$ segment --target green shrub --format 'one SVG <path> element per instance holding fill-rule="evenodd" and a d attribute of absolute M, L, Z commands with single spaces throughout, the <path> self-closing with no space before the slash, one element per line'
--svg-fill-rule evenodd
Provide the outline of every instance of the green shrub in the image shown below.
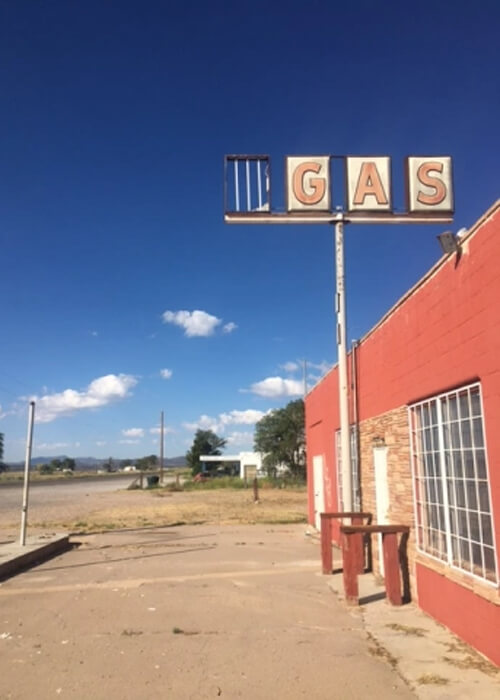
<path fill-rule="evenodd" d="M 54 469 L 53 465 L 49 464 L 40 464 L 38 467 L 38 472 L 42 475 L 52 474 L 54 473 Z"/>
<path fill-rule="evenodd" d="M 266 488 L 296 490 L 300 491 L 306 489 L 306 480 L 300 477 L 289 475 L 282 477 L 267 477 L 259 479 L 259 488 L 266 489 Z"/>
<path fill-rule="evenodd" d="M 209 490 L 226 489 L 251 489 L 253 486 L 253 479 L 247 482 L 239 477 L 231 476 L 225 476 L 223 477 L 213 477 L 209 478 L 204 481 L 196 481 L 190 480 L 186 481 L 181 486 L 174 484 L 167 486 L 166 489 L 171 492 L 184 491 Z M 280 478 L 267 477 L 258 479 L 258 485 L 259 489 L 285 489 L 303 491 L 306 487 L 306 482 L 302 479 L 290 476 Z"/>
<path fill-rule="evenodd" d="M 236 489 L 241 489 L 246 487 L 245 481 L 237 477 L 225 476 L 223 477 L 213 477 L 206 480 L 197 482 L 195 481 L 186 481 L 183 485 L 183 490 L 189 491 L 196 490 Z"/>

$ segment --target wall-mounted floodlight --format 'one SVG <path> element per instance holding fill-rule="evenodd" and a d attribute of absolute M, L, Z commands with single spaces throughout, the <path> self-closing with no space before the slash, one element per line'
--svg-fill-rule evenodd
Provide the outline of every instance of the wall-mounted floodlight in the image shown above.
<path fill-rule="evenodd" d="M 437 236 L 441 249 L 444 254 L 459 253 L 460 251 L 460 244 L 458 239 L 456 235 L 449 231 L 440 234 Z"/>

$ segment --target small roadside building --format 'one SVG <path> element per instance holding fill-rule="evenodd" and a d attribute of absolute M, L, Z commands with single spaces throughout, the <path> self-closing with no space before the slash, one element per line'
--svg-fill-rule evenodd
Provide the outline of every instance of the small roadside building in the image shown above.
<path fill-rule="evenodd" d="M 241 452 L 237 455 L 201 455 L 199 459 L 202 465 L 202 473 L 211 471 L 214 463 L 223 465 L 228 474 L 240 477 L 249 481 L 254 478 L 262 475 L 262 457 L 261 453 L 251 452 Z"/>
<path fill-rule="evenodd" d="M 408 559 L 412 599 L 424 610 L 500 666 L 500 323 L 500 199 L 460 239 L 460 252 L 444 255 L 413 288 L 408 291 L 352 349 L 348 361 L 350 380 L 352 502 L 355 510 L 371 511 L 375 523 L 410 525 Z M 341 467 L 339 456 L 338 372 L 335 366 L 305 397 L 309 522 L 318 527 L 319 513 L 343 510 Z M 383 576 L 383 562 L 376 538 L 373 542 L 373 573 Z"/>

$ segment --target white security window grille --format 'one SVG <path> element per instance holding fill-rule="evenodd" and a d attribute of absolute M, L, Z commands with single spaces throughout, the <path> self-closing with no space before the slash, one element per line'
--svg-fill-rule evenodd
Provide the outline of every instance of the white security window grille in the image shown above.
<path fill-rule="evenodd" d="M 355 426 L 350 426 L 351 471 L 352 507 L 354 512 L 361 512 L 360 482 L 358 455 L 357 431 Z M 338 501 L 339 511 L 344 511 L 344 495 L 343 488 L 342 465 L 340 435 L 340 430 L 337 430 L 335 435 L 336 449 L 337 473 L 337 479 Z"/>
<path fill-rule="evenodd" d="M 411 445 L 418 549 L 474 576 L 492 583 L 498 583 L 491 503 L 488 478 L 487 456 L 485 443 L 480 384 L 474 384 L 409 406 Z"/>

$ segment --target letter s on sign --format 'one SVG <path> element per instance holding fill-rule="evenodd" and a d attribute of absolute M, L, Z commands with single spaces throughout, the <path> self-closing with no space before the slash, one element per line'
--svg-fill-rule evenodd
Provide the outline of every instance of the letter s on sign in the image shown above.
<path fill-rule="evenodd" d="M 418 156 L 409 156 L 407 160 L 407 177 L 408 209 L 410 213 L 433 213 L 442 212 L 453 213 L 453 207 L 452 160 L 450 156 L 434 156 L 430 157 Z"/>
<path fill-rule="evenodd" d="M 313 177 L 309 178 L 307 184 L 310 190 L 309 194 L 305 189 L 305 182 L 306 174 L 311 172 L 317 174 L 321 171 L 321 166 L 318 162 L 302 162 L 297 166 L 293 174 L 293 193 L 298 202 L 305 205 L 314 205 L 319 203 L 324 198 L 326 187 L 326 182 L 324 177 Z"/>
<path fill-rule="evenodd" d="M 427 193 L 419 190 L 417 197 L 417 201 L 424 205 L 433 206 L 439 205 L 445 200 L 447 193 L 447 189 L 445 183 L 437 177 L 433 177 L 432 172 L 443 173 L 443 163 L 431 161 L 421 164 L 417 171 L 417 177 L 419 182 L 431 189 L 432 193 Z"/>

